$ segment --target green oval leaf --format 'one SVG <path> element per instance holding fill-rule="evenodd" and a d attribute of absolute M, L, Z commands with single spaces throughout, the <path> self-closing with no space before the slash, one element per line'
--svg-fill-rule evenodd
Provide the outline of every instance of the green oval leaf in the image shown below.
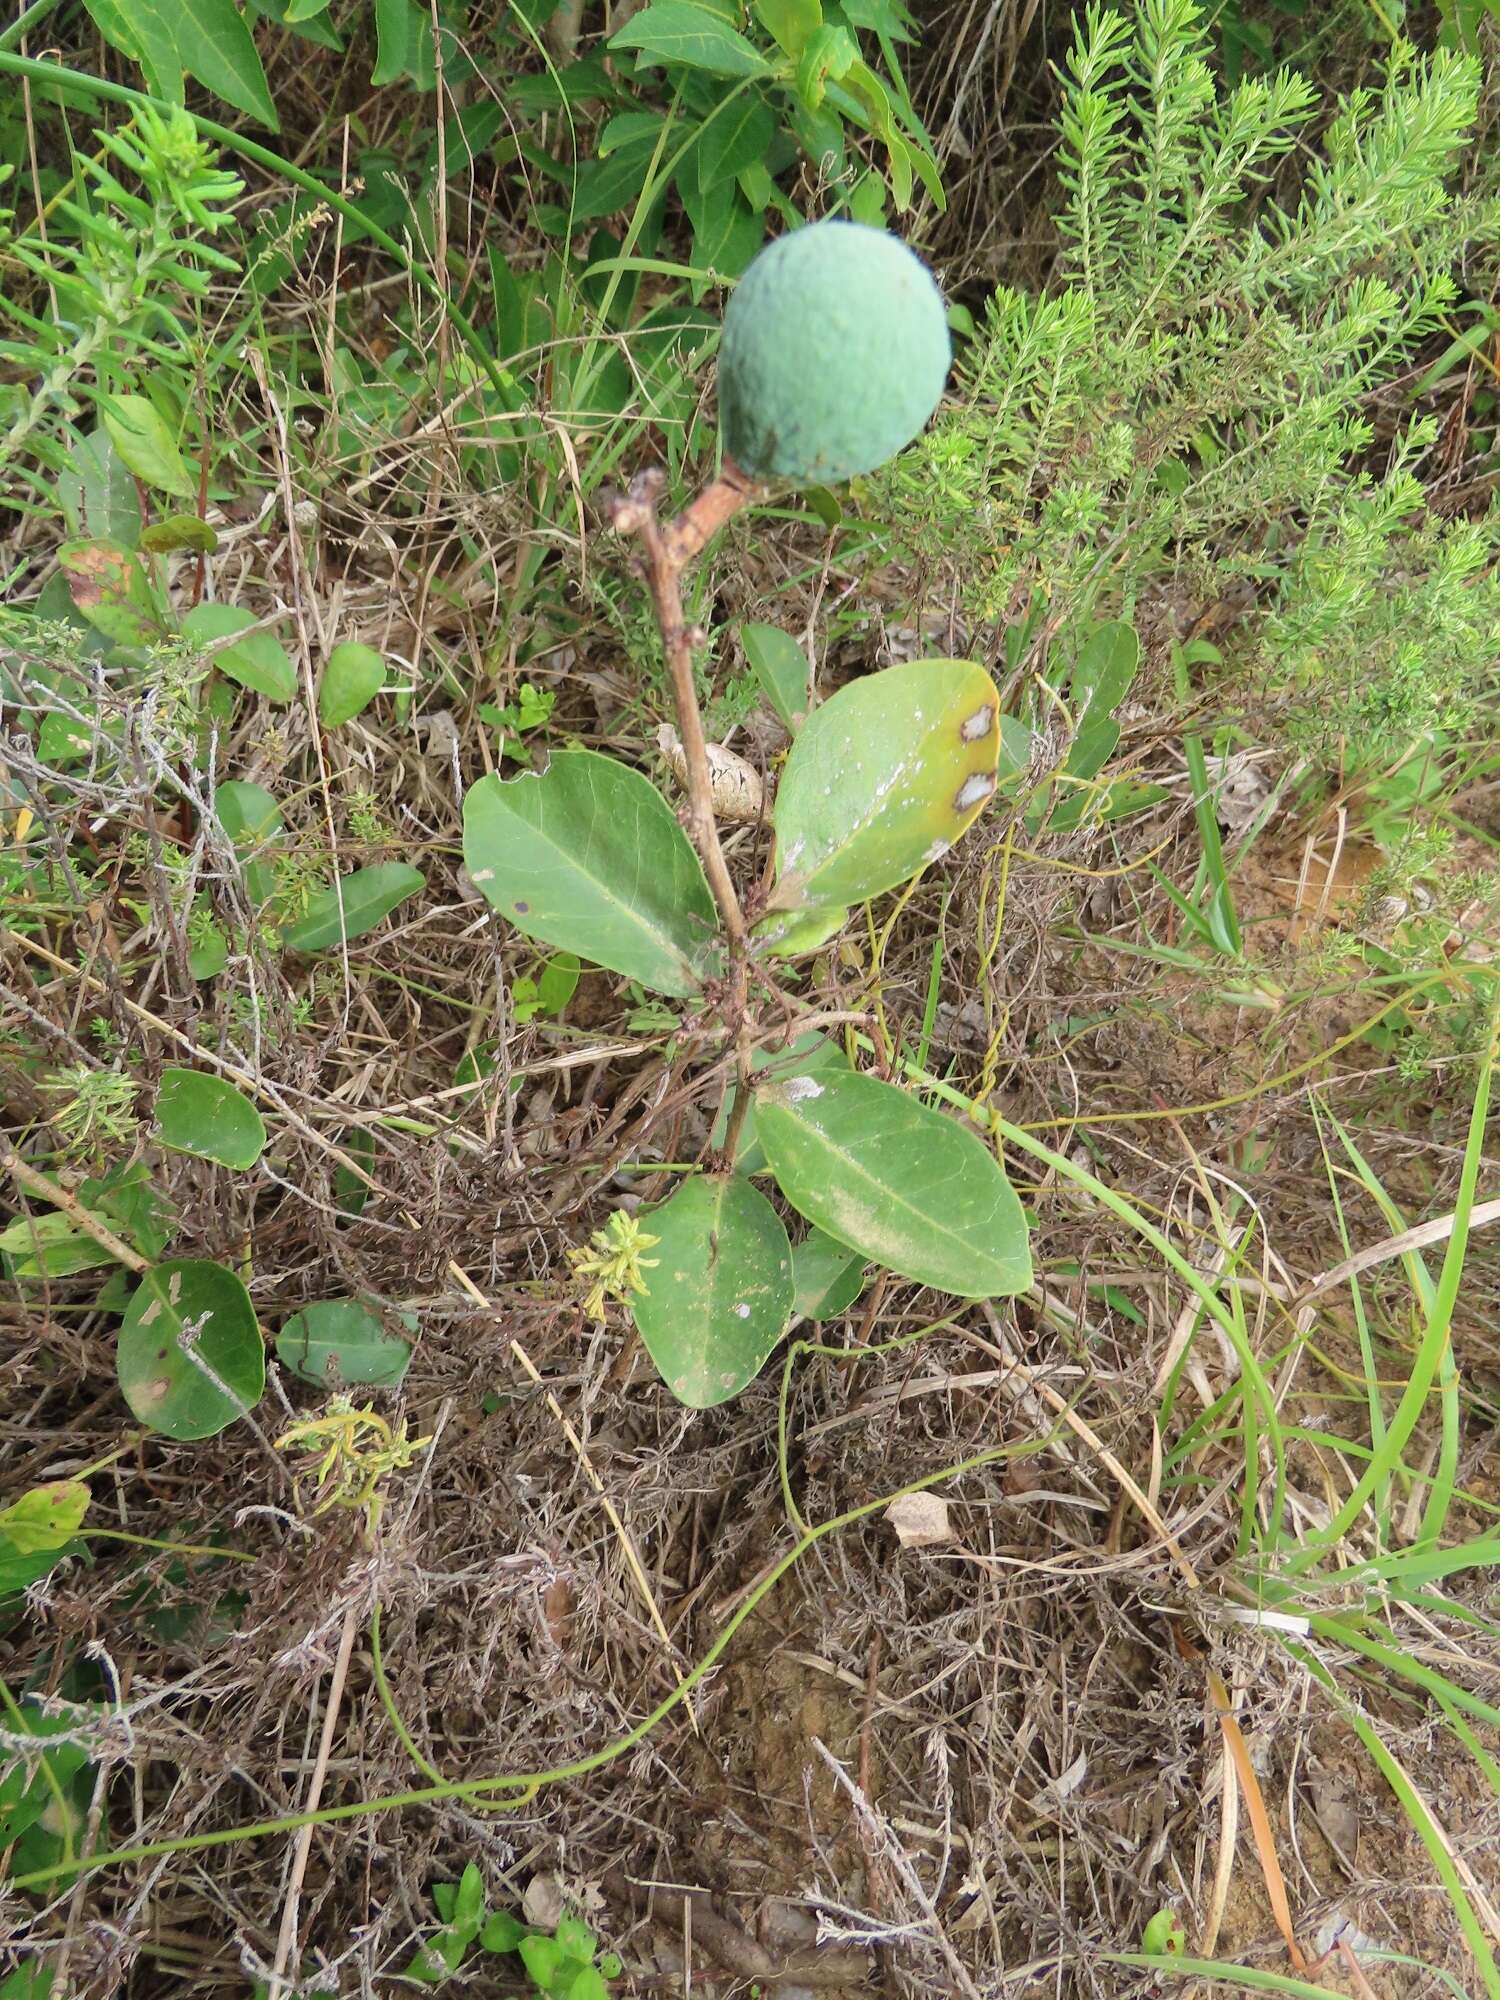
<path fill-rule="evenodd" d="M 821 950 L 848 922 L 850 912 L 845 906 L 819 905 L 806 909 L 771 914 L 757 925 L 755 935 L 772 956 L 783 958 L 803 957 Z"/>
<path fill-rule="evenodd" d="M 703 1176 L 690 1180 L 650 1216 L 649 1227 L 659 1239 L 648 1291 L 633 1298 L 635 1322 L 651 1358 L 674 1396 L 688 1407 L 709 1408 L 732 1398 L 754 1378 L 785 1332 L 793 1305 L 791 1254 L 785 1230 L 772 1205 L 747 1181 L 736 1176 Z"/>
<path fill-rule="evenodd" d="M 156 1139 L 170 1149 L 207 1159 L 240 1171 L 253 1165 L 265 1147 L 267 1132 L 260 1114 L 248 1097 L 217 1075 L 171 1066 L 163 1071 L 156 1102 Z"/>
<path fill-rule="evenodd" d="M 0 1234 L 0 1259 L 7 1276 L 16 1282 L 65 1276 L 115 1261 L 111 1253 L 59 1211 L 46 1211 L 18 1216 Z"/>
<path fill-rule="evenodd" d="M 278 805 L 270 793 L 254 782 L 229 780 L 217 787 L 213 805 L 220 825 L 236 849 L 243 871 L 246 890 L 254 903 L 262 904 L 275 895 L 276 873 L 271 862 L 260 858 L 284 828 Z"/>
<path fill-rule="evenodd" d="M 826 1233 L 900 1275 L 962 1297 L 982 1298 L 1015 1294 L 1032 1282 L 1026 1217 L 995 1156 L 976 1135 L 896 1086 L 856 1073 L 821 1073 L 770 1085 L 757 1094 L 757 1131 L 777 1181 L 792 1206 Z"/>
<path fill-rule="evenodd" d="M 328 1390 L 347 1385 L 393 1386 L 402 1380 L 412 1355 L 408 1342 L 388 1332 L 379 1318 L 357 1302 L 345 1300 L 313 1304 L 291 1318 L 276 1337 L 276 1352 L 282 1363 L 301 1379 Z"/>
<path fill-rule="evenodd" d="M 811 672 L 806 655 L 789 633 L 769 624 L 751 623 L 743 626 L 740 635 L 746 658 L 756 680 L 790 734 L 795 736 L 806 720 L 810 709 Z"/>
<path fill-rule="evenodd" d="M 265 1388 L 264 1344 L 247 1291 L 235 1273 L 209 1261 L 170 1260 L 149 1270 L 132 1296 L 124 1316 L 117 1349 L 117 1374 L 122 1393 L 136 1418 L 153 1430 L 185 1442 L 215 1435 L 257 1404 Z"/>
<path fill-rule="evenodd" d="M 407 864 L 380 862 L 352 872 L 333 887 L 312 897 L 303 916 L 284 930 L 281 941 L 285 948 L 311 954 L 359 937 L 372 930 L 401 903 L 426 885 L 422 872 Z"/>
<path fill-rule="evenodd" d="M 178 449 L 166 423 L 150 399 L 139 395 L 114 395 L 101 402 L 100 418 L 120 460 L 144 485 L 188 500 L 196 496 L 198 483 Z"/>
<path fill-rule="evenodd" d="M 25 1589 L 50 1573 L 66 1555 L 80 1553 L 85 1546 L 82 1542 L 54 1551 L 49 1550 L 26 1554 L 19 1551 L 4 1537 L 0 1535 L 0 1608 L 8 1610 L 12 1607 L 5 1602 L 15 1593 Z"/>
<path fill-rule="evenodd" d="M 256 624 L 253 614 L 242 607 L 217 603 L 203 603 L 187 612 L 180 623 L 183 635 L 212 656 L 214 665 L 232 681 L 277 703 L 290 703 L 297 691 L 296 667 L 282 645 L 267 631 L 254 631 L 230 644 L 222 643 Z"/>
<path fill-rule="evenodd" d="M 333 1175 L 333 1194 L 335 1203 L 342 1216 L 355 1219 L 362 1215 L 371 1191 L 368 1183 L 341 1161 L 335 1165 Z M 365 1127 L 353 1127 L 342 1135 L 341 1142 L 344 1152 L 368 1173 L 373 1171 L 376 1153 L 374 1135 Z"/>
<path fill-rule="evenodd" d="M 795 1293 L 794 1308 L 797 1317 L 818 1320 L 836 1317 L 848 1309 L 864 1288 L 866 1264 L 865 1253 L 852 1249 L 815 1227 L 791 1250 Z"/>
<path fill-rule="evenodd" d="M 372 647 L 355 642 L 345 642 L 333 648 L 323 669 L 318 692 L 318 717 L 325 728 L 339 727 L 363 711 L 379 692 L 385 678 L 385 664 L 382 655 Z"/>
<path fill-rule="evenodd" d="M 768 905 L 772 913 L 855 904 L 904 882 L 948 850 L 973 821 L 994 792 L 1000 742 L 998 694 L 983 667 L 965 660 L 934 659 L 893 667 L 850 684 L 814 711 L 798 734 L 783 772 L 774 809 L 778 880 Z"/>
<path fill-rule="evenodd" d="M 639 51 L 637 68 L 683 66 L 723 77 L 747 77 L 766 74 L 770 67 L 754 46 L 718 15 L 691 0 L 653 0 L 612 36 L 608 48 Z"/>
<path fill-rule="evenodd" d="M 194 515 L 179 512 L 143 529 L 140 534 L 140 545 L 152 553 L 192 552 L 211 553 L 218 548 L 218 537 L 214 528 Z"/>
<path fill-rule="evenodd" d="M 141 505 L 138 489 L 113 446 L 102 425 L 89 434 L 74 438 L 65 467 L 59 469 L 55 491 L 71 534 L 100 534 L 128 550 L 137 546 L 141 539 Z"/>
<path fill-rule="evenodd" d="M 464 802 L 464 856 L 470 878 L 490 903 L 524 934 L 637 980 L 650 990 L 679 997 L 694 996 L 719 961 L 716 911 L 694 849 L 663 796 L 642 775 L 594 751 L 555 751 L 546 772 L 503 780 L 491 774 L 469 789 Z"/>

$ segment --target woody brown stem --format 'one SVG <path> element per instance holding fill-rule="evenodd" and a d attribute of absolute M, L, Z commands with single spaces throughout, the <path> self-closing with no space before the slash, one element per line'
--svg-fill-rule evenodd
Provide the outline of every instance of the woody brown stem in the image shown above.
<path fill-rule="evenodd" d="M 720 475 L 695 496 L 663 532 L 664 545 L 670 560 L 679 568 L 699 553 L 730 518 L 754 498 L 757 490 L 753 481 L 730 458 L 722 459 Z"/>
<path fill-rule="evenodd" d="M 727 938 L 725 1025 L 735 1046 L 737 1087 L 726 1134 L 724 1157 L 732 1162 L 749 1099 L 751 1039 L 748 1011 L 749 929 L 725 859 L 715 819 L 707 748 L 693 675 L 692 648 L 696 634 L 685 624 L 681 595 L 682 565 L 701 551 L 718 528 L 755 496 L 755 486 L 727 459 L 720 476 L 703 489 L 673 521 L 663 527 L 656 513 L 666 477 L 655 467 L 636 476 L 627 493 L 610 501 L 609 516 L 617 531 L 637 537 L 644 553 L 644 571 L 661 635 L 687 771 L 687 826 L 724 925 Z"/>

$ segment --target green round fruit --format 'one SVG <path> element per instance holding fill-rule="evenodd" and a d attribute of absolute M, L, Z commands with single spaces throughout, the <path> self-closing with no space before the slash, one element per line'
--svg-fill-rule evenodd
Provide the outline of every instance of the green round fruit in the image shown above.
<path fill-rule="evenodd" d="M 944 305 L 929 270 L 899 239 L 881 230 L 845 221 L 824 221 L 793 230 L 762 250 L 741 278 L 725 313 L 718 372 L 720 424 L 725 450 L 753 478 L 809 484 L 840 481 L 874 469 L 918 435 L 941 398 L 952 354 Z"/>

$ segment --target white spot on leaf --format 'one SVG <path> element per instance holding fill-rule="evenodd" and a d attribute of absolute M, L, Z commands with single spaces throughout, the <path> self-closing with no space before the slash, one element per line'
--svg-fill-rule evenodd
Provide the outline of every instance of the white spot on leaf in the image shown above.
<path fill-rule="evenodd" d="M 981 740 L 989 734 L 994 722 L 995 708 L 993 704 L 987 704 L 963 720 L 960 729 L 960 737 L 965 744 Z"/>
<path fill-rule="evenodd" d="M 818 1098 L 823 1094 L 821 1085 L 812 1076 L 800 1076 L 788 1080 L 783 1087 L 782 1094 L 787 1103 L 797 1103 Z"/>
<path fill-rule="evenodd" d="M 960 813 L 965 812 L 978 805 L 992 793 L 996 781 L 992 774 L 978 772 L 970 775 L 964 782 L 954 799 L 954 809 Z"/>

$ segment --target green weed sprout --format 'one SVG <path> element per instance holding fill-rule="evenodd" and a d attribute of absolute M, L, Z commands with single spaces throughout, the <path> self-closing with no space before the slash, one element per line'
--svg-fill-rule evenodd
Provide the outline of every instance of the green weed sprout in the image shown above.
<path fill-rule="evenodd" d="M 606 1300 L 611 1297 L 626 1300 L 650 1290 L 643 1273 L 657 1265 L 658 1260 L 641 1255 L 661 1239 L 645 1231 L 634 1216 L 623 1209 L 612 1212 L 605 1227 L 593 1233 L 589 1246 L 570 1249 L 567 1254 L 577 1276 L 594 1280 L 585 1300 L 585 1312 L 591 1318 L 604 1321 Z"/>
<path fill-rule="evenodd" d="M 432 1438 L 408 1439 L 405 1419 L 394 1429 L 371 1407 L 355 1408 L 347 1397 L 336 1396 L 321 1415 L 292 1425 L 276 1441 L 276 1449 L 321 1455 L 316 1468 L 303 1467 L 301 1472 L 315 1471 L 315 1489 L 323 1494 L 308 1516 L 314 1519 L 334 1508 L 354 1508 L 365 1512 L 367 1538 L 373 1540 L 387 1496 L 382 1485 L 393 1473 L 407 1469 Z M 300 1488 L 299 1472 L 294 1468 L 294 1483 Z"/>

